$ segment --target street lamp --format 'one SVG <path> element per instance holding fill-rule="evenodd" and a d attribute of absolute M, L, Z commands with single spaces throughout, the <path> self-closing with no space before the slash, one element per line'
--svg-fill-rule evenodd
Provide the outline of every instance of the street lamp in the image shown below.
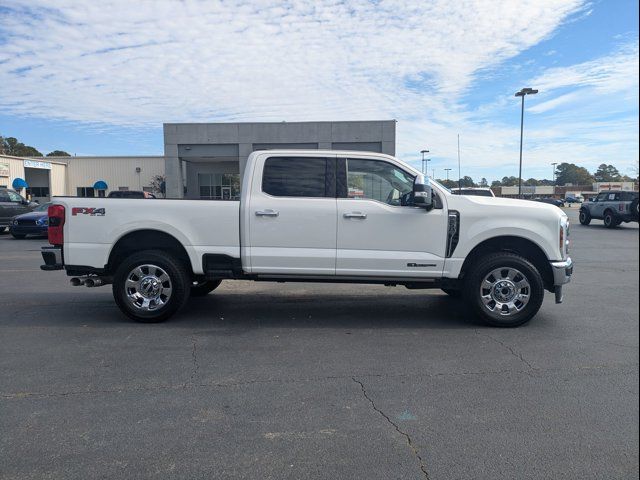
<path fill-rule="evenodd" d="M 522 97 L 521 108 L 521 124 L 520 147 L 519 174 L 518 189 L 518 194 L 519 198 L 522 198 L 522 159 L 523 137 L 523 128 L 524 106 L 524 99 L 526 95 L 532 95 L 538 93 L 538 89 L 526 88 L 522 88 L 521 90 L 515 93 L 515 97 Z"/>
<path fill-rule="evenodd" d="M 423 150 L 421 150 L 422 158 L 422 173 L 424 176 L 425 172 L 425 153 L 429 153 L 429 150 L 425 149 Z M 428 158 L 427 161 L 428 163 Z"/>
<path fill-rule="evenodd" d="M 552 177 L 553 181 L 554 193 L 555 195 L 556 179 L 556 165 L 559 163 L 555 162 L 550 164 L 553 166 L 553 175 Z"/>
<path fill-rule="evenodd" d="M 448 183 L 449 180 L 449 171 L 453 169 L 450 168 L 446 168 L 444 169 L 446 172 L 446 179 Z"/>

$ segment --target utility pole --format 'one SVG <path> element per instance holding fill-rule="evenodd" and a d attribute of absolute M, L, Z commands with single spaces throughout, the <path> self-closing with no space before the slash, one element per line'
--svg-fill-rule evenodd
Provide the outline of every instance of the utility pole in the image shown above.
<path fill-rule="evenodd" d="M 524 96 L 529 95 L 538 94 L 538 89 L 526 88 L 522 88 L 521 90 L 515 93 L 515 97 L 521 97 L 521 121 L 520 144 L 519 167 L 518 196 L 522 199 L 522 162 L 523 140 L 523 129 L 524 107 Z"/>
<path fill-rule="evenodd" d="M 425 153 L 429 153 L 429 150 L 425 149 L 424 149 L 420 152 L 422 155 L 422 171 L 423 177 L 425 174 Z"/>

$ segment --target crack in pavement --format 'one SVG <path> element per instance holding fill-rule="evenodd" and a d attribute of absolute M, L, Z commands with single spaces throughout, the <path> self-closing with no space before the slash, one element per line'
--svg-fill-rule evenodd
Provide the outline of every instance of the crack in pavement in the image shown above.
<path fill-rule="evenodd" d="M 196 335 L 192 336 L 192 359 L 193 367 L 190 379 L 190 383 L 192 383 L 193 384 L 197 376 L 199 368 L 197 356 L 197 340 Z"/>
<path fill-rule="evenodd" d="M 375 403 L 370 396 L 369 396 L 363 383 L 354 377 L 350 377 L 355 383 L 359 384 L 363 395 L 370 404 L 374 411 L 381 415 L 389 424 L 393 426 L 396 431 L 406 439 L 408 445 L 412 451 L 414 456 L 418 459 L 420 468 L 425 478 L 429 480 L 429 475 L 424 461 L 414 444 L 410 436 L 399 427 L 396 423 L 392 421 L 390 417 L 377 407 Z"/>
<path fill-rule="evenodd" d="M 523 357 L 522 353 L 518 352 L 513 348 L 500 340 L 492 336 L 485 333 L 481 333 L 476 329 L 475 331 L 476 335 L 485 336 L 509 351 L 509 352 L 527 366 L 530 370 L 535 371 L 540 370 L 535 367 L 527 360 Z"/>
<path fill-rule="evenodd" d="M 30 398 L 49 398 L 82 395 L 114 393 L 167 391 L 185 389 L 210 388 L 230 388 L 254 385 L 285 384 L 323 381 L 332 380 L 353 380 L 354 375 L 341 375 L 308 377 L 273 379 L 259 379 L 231 382 L 188 383 L 143 386 L 135 385 L 119 388 L 92 389 L 86 390 L 75 390 L 63 392 L 26 392 L 0 393 L 0 399 L 6 400 Z M 358 377 L 390 379 L 397 378 L 444 378 L 520 374 L 530 375 L 530 371 L 509 369 L 500 370 L 464 371 L 455 372 L 379 374 L 375 373 L 363 373 L 357 374 Z M 637 375 L 638 364 L 621 364 L 611 365 L 601 364 L 577 366 L 573 368 L 553 369 L 535 369 L 539 373 L 562 373 L 604 370 L 618 368 L 635 369 L 616 373 Z"/>

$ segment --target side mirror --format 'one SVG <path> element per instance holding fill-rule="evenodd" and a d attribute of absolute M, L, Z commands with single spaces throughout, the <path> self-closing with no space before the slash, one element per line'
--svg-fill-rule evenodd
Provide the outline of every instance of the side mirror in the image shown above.
<path fill-rule="evenodd" d="M 426 209 L 428 211 L 433 208 L 433 203 L 432 192 L 430 184 L 427 181 L 426 183 L 423 175 L 419 174 L 416 178 L 414 182 L 413 191 L 413 204 L 414 206 Z"/>

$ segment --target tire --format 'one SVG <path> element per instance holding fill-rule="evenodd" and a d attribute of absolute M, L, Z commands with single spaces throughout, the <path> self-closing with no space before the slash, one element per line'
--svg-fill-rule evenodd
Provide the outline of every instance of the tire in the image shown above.
<path fill-rule="evenodd" d="M 164 251 L 156 250 L 147 250 L 134 253 L 122 261 L 115 273 L 113 280 L 112 290 L 114 298 L 121 311 L 131 319 L 144 323 L 155 323 L 165 321 L 185 305 L 190 293 L 191 278 L 184 264 L 172 255 Z"/>
<path fill-rule="evenodd" d="M 24 234 L 20 234 L 12 233 L 13 238 L 18 239 L 25 239 L 26 237 L 26 235 Z"/>
<path fill-rule="evenodd" d="M 611 229 L 616 227 L 620 224 L 619 223 L 616 218 L 611 211 L 606 211 L 604 215 L 604 224 L 606 228 L 610 228 Z"/>
<path fill-rule="evenodd" d="M 456 298 L 460 298 L 462 295 L 462 291 L 458 289 L 442 288 L 443 293 L 444 292 L 451 297 Z"/>
<path fill-rule="evenodd" d="M 544 296 L 544 288 L 542 279 L 539 272 L 533 264 L 523 257 L 511 253 L 501 252 L 488 255 L 473 265 L 465 277 L 464 295 L 467 302 L 481 319 L 488 325 L 496 327 L 517 327 L 526 323 L 535 316 L 542 304 Z"/>
<path fill-rule="evenodd" d="M 638 221 L 639 219 L 639 198 L 636 198 L 631 202 L 630 207 L 630 212 L 632 216 L 633 220 Z"/>
<path fill-rule="evenodd" d="M 190 295 L 194 297 L 204 296 L 217 288 L 221 284 L 221 280 L 216 280 L 212 281 L 192 282 L 192 285 L 190 289 Z"/>
<path fill-rule="evenodd" d="M 591 216 L 588 210 L 584 209 L 581 209 L 579 213 L 579 223 L 586 226 L 590 224 L 591 220 Z"/>

